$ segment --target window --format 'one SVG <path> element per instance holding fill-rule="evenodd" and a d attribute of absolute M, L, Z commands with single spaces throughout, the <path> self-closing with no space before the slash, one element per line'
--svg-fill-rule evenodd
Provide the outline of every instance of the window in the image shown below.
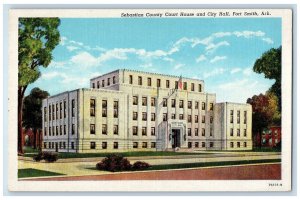
<path fill-rule="evenodd" d="M 153 96 L 151 99 L 151 106 L 156 106 L 156 100 Z"/>
<path fill-rule="evenodd" d="M 55 113 L 54 104 L 52 104 L 52 111 L 53 115 L 52 116 L 54 121 L 55 119 Z M 74 104 L 75 104 L 75 103 L 74 102 Z M 73 115 L 72 114 L 72 116 L 73 116 Z"/>
<path fill-rule="evenodd" d="M 113 84 L 117 83 L 116 82 L 116 79 L 114 75 L 113 77 Z"/>
<path fill-rule="evenodd" d="M 114 106 L 113 104 L 114 108 L 114 114 L 113 112 L 114 118 L 118 118 L 118 101 L 114 101 Z"/>
<path fill-rule="evenodd" d="M 205 123 L 205 115 L 202 115 L 202 121 L 200 122 Z"/>
<path fill-rule="evenodd" d="M 102 87 L 106 86 L 105 85 L 105 80 L 102 80 Z"/>
<path fill-rule="evenodd" d="M 199 119 L 198 121 L 198 115 L 195 115 L 195 123 L 198 123 Z"/>
<path fill-rule="evenodd" d="M 171 119 L 176 119 L 176 115 L 174 114 L 172 114 L 171 117 Z"/>
<path fill-rule="evenodd" d="M 95 88 L 95 83 L 92 83 L 92 88 Z"/>
<path fill-rule="evenodd" d="M 154 136 L 155 136 L 155 127 L 151 127 L 151 135 Z"/>
<path fill-rule="evenodd" d="M 194 91 L 194 83 L 191 83 L 191 91 Z"/>
<path fill-rule="evenodd" d="M 132 130 L 133 128 L 133 135 L 138 135 L 138 127 L 137 126 L 133 126 Z"/>
<path fill-rule="evenodd" d="M 146 127 L 142 127 L 142 136 L 147 136 L 147 128 Z"/>
<path fill-rule="evenodd" d="M 230 110 L 230 123 L 233 123 L 233 110 Z"/>
<path fill-rule="evenodd" d="M 240 124 L 240 111 L 237 111 L 237 123 Z"/>
<path fill-rule="evenodd" d="M 202 102 L 202 110 L 205 110 L 205 102 Z"/>
<path fill-rule="evenodd" d="M 210 148 L 213 148 L 214 147 L 214 143 L 212 142 L 210 142 Z"/>
<path fill-rule="evenodd" d="M 129 84 L 133 84 L 133 79 L 132 75 L 129 75 Z"/>
<path fill-rule="evenodd" d="M 116 149 L 118 149 L 118 142 L 114 142 L 113 144 L 113 148 Z"/>
<path fill-rule="evenodd" d="M 151 78 L 148 78 L 147 81 L 147 85 L 150 86 L 151 86 Z"/>
<path fill-rule="evenodd" d="M 195 128 L 195 136 L 198 136 L 198 128 Z"/>
<path fill-rule="evenodd" d="M 47 119 L 47 109 L 48 108 L 44 107 L 44 120 L 46 123 Z"/>
<path fill-rule="evenodd" d="M 66 125 L 64 125 L 64 135 L 66 135 Z"/>
<path fill-rule="evenodd" d="M 188 115 L 188 122 L 191 123 L 192 119 L 191 115 Z"/>
<path fill-rule="evenodd" d="M 247 122 L 247 111 L 244 111 L 244 124 L 248 123 Z"/>
<path fill-rule="evenodd" d="M 155 121 L 155 113 L 151 113 L 151 121 Z"/>
<path fill-rule="evenodd" d="M 163 107 L 167 107 L 167 99 L 165 98 L 163 98 Z"/>
<path fill-rule="evenodd" d="M 51 121 L 51 105 L 49 105 L 49 121 Z"/>
<path fill-rule="evenodd" d="M 205 136 L 205 128 L 202 128 L 202 136 Z"/>
<path fill-rule="evenodd" d="M 198 84 L 198 92 L 202 92 L 202 85 L 200 84 Z"/>
<path fill-rule="evenodd" d="M 192 107 L 192 101 L 188 101 L 188 109 L 191 109 Z"/>
<path fill-rule="evenodd" d="M 76 116 L 75 115 L 75 99 L 73 99 L 72 102 L 72 117 Z M 53 117 L 54 119 L 54 115 L 53 113 Z M 53 106 L 53 108 L 54 108 L 54 107 Z"/>
<path fill-rule="evenodd" d="M 142 144 L 142 148 L 147 148 L 147 142 L 143 142 Z"/>
<path fill-rule="evenodd" d="M 240 142 L 237 142 L 237 147 L 240 148 Z"/>
<path fill-rule="evenodd" d="M 96 143 L 94 142 L 90 142 L 90 149 L 96 149 Z"/>
<path fill-rule="evenodd" d="M 210 107 L 209 110 L 212 111 L 213 111 L 213 107 L 214 107 L 213 103 L 210 103 Z"/>
<path fill-rule="evenodd" d="M 171 101 L 171 105 L 174 109 L 175 108 L 176 102 L 175 98 L 174 100 L 173 98 Z"/>
<path fill-rule="evenodd" d="M 114 135 L 118 135 L 118 125 L 114 125 L 113 130 Z"/>
<path fill-rule="evenodd" d="M 95 99 L 90 99 L 90 116 L 93 117 L 95 116 Z"/>
<path fill-rule="evenodd" d="M 102 142 L 102 149 L 107 149 L 107 142 Z"/>
<path fill-rule="evenodd" d="M 133 112 L 133 120 L 137 120 L 138 116 L 138 113 L 137 112 Z"/>
<path fill-rule="evenodd" d="M 202 142 L 202 147 L 205 148 L 206 144 L 205 146 L 205 142 Z"/>
<path fill-rule="evenodd" d="M 48 135 L 47 134 L 47 128 L 44 128 L 44 136 Z"/>
<path fill-rule="evenodd" d="M 47 146 L 47 143 L 45 141 L 44 143 L 44 147 L 46 150 Z"/>
<path fill-rule="evenodd" d="M 60 102 L 60 119 L 62 119 L 62 102 Z"/>
<path fill-rule="evenodd" d="M 196 101 L 195 104 L 195 109 L 198 109 L 199 107 L 199 102 Z"/>
<path fill-rule="evenodd" d="M 66 149 L 66 142 L 63 142 L 63 149 Z"/>
<path fill-rule="evenodd" d="M 178 89 L 178 81 L 175 81 L 175 89 Z"/>
<path fill-rule="evenodd" d="M 107 135 L 107 125 L 106 124 L 102 124 L 102 134 Z"/>
<path fill-rule="evenodd" d="M 183 87 L 184 90 L 187 90 L 187 82 L 184 82 Z"/>
<path fill-rule="evenodd" d="M 230 131 L 230 136 L 233 136 L 233 128 L 231 128 Z"/>
<path fill-rule="evenodd" d="M 138 142 L 133 142 L 133 148 L 138 148 Z"/>
<path fill-rule="evenodd" d="M 181 100 L 179 102 L 179 108 L 183 108 L 184 106 L 184 102 L 185 101 Z"/>
<path fill-rule="evenodd" d="M 62 135 L 62 125 L 60 125 L 60 135 Z"/>
<path fill-rule="evenodd" d="M 195 148 L 199 148 L 199 142 L 195 142 Z"/>
<path fill-rule="evenodd" d="M 233 148 L 234 148 L 234 143 L 232 142 L 230 142 L 230 147 Z"/>
<path fill-rule="evenodd" d="M 240 137 L 240 129 L 237 129 L 237 136 Z"/>
<path fill-rule="evenodd" d="M 183 120 L 184 118 L 183 114 L 179 114 L 179 120 Z"/>
<path fill-rule="evenodd" d="M 107 100 L 102 100 L 102 108 L 107 108 Z"/>
<path fill-rule="evenodd" d="M 138 85 L 142 85 L 142 77 L 140 76 L 138 76 Z"/>
<path fill-rule="evenodd" d="M 56 136 L 58 136 L 58 126 L 56 126 Z"/>
<path fill-rule="evenodd" d="M 137 96 L 133 96 L 133 105 L 138 105 L 138 97 Z"/>
<path fill-rule="evenodd" d="M 167 121 L 167 113 L 163 113 L 163 121 Z"/>
<path fill-rule="evenodd" d="M 56 103 L 56 119 L 60 118 L 58 116 L 58 103 Z"/>
<path fill-rule="evenodd" d="M 97 88 L 100 88 L 100 83 L 101 82 L 97 81 Z"/>
<path fill-rule="evenodd" d="M 213 136 L 213 130 L 211 126 L 210 131 L 210 136 Z"/>
<path fill-rule="evenodd" d="M 142 106 L 147 106 L 147 97 L 142 97 Z"/>
<path fill-rule="evenodd" d="M 90 124 L 90 134 L 95 134 L 95 124 Z"/>
<path fill-rule="evenodd" d="M 107 86 L 111 85 L 110 84 L 110 78 L 108 78 L 107 81 Z"/>
<path fill-rule="evenodd" d="M 188 128 L 188 136 L 191 136 L 191 128 Z"/>
<path fill-rule="evenodd" d="M 50 137 L 52 132 L 51 131 L 51 127 L 49 127 L 49 135 Z"/>
<path fill-rule="evenodd" d="M 166 80 L 166 88 L 169 88 L 170 86 L 170 81 L 168 80 Z"/>
<path fill-rule="evenodd" d="M 107 117 L 107 100 L 102 100 L 102 117 Z"/>
<path fill-rule="evenodd" d="M 64 100 L 64 118 L 66 118 L 66 111 L 67 107 L 66 104 L 66 100 Z"/>
<path fill-rule="evenodd" d="M 144 112 L 142 114 L 142 119 L 143 121 L 147 121 L 147 114 L 148 113 Z"/>
<path fill-rule="evenodd" d="M 75 124 L 72 124 L 72 132 L 71 132 L 73 136 L 75 133 Z"/>
<path fill-rule="evenodd" d="M 192 142 L 188 142 L 188 148 L 192 148 Z"/>
<path fill-rule="evenodd" d="M 156 142 L 151 142 L 151 148 L 156 148 Z"/>
<path fill-rule="evenodd" d="M 247 145 L 247 142 L 244 142 L 244 146 L 246 149 Z"/>
<path fill-rule="evenodd" d="M 74 149 L 75 148 L 74 143 L 75 142 L 71 142 L 71 149 Z M 52 144 L 53 144 L 53 143 L 52 142 Z M 53 145 L 52 146 L 53 148 Z"/>
<path fill-rule="evenodd" d="M 247 133 L 245 128 L 244 131 L 244 137 L 247 137 Z"/>
<path fill-rule="evenodd" d="M 159 79 L 157 79 L 157 87 L 161 87 L 161 80 Z"/>

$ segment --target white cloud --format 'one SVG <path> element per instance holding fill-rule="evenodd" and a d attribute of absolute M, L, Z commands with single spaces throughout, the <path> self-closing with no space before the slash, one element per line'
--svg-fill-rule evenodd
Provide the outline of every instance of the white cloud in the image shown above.
<path fill-rule="evenodd" d="M 271 38 L 265 37 L 266 38 L 262 38 L 263 41 L 269 44 L 273 44 L 274 42 Z"/>
<path fill-rule="evenodd" d="M 204 79 L 205 78 L 213 77 L 214 76 L 223 74 L 226 70 L 223 68 L 217 68 L 209 72 L 205 72 L 203 75 Z"/>
<path fill-rule="evenodd" d="M 50 72 L 47 73 L 47 72 L 42 73 L 41 79 L 47 80 L 59 77 L 62 77 L 63 75 L 64 74 L 54 71 Z"/>
<path fill-rule="evenodd" d="M 206 59 L 205 54 L 204 56 L 203 54 L 199 56 L 196 60 L 197 63 L 201 62 L 205 60 L 207 60 L 207 57 Z"/>
<path fill-rule="evenodd" d="M 245 68 L 243 71 L 243 74 L 247 76 L 249 76 L 253 73 L 252 68 L 253 67 L 248 67 L 249 68 Z"/>
<path fill-rule="evenodd" d="M 210 63 L 214 63 L 219 61 L 227 59 L 227 57 L 225 56 L 215 56 L 214 58 L 210 60 Z"/>
<path fill-rule="evenodd" d="M 78 42 L 73 40 L 70 40 L 69 43 L 81 46 L 83 46 L 83 43 L 82 42 Z"/>
<path fill-rule="evenodd" d="M 69 46 L 65 47 L 70 51 L 73 51 L 79 49 L 79 47 L 73 46 Z"/>
<path fill-rule="evenodd" d="M 237 31 L 233 32 L 234 35 L 238 37 L 250 38 L 253 37 L 262 37 L 266 34 L 264 32 L 260 31 Z"/>
<path fill-rule="evenodd" d="M 85 52 L 81 52 L 70 58 L 71 63 L 77 66 L 82 67 L 89 67 L 97 65 L 98 61 L 98 59 L 90 54 L 91 53 Z"/>
<path fill-rule="evenodd" d="M 140 66 L 145 69 L 148 69 L 154 66 L 153 65 L 152 63 L 148 63 Z"/>
<path fill-rule="evenodd" d="M 170 62 L 174 62 L 174 59 L 168 57 L 164 57 L 163 60 L 166 61 Z"/>
<path fill-rule="evenodd" d="M 229 72 L 232 74 L 234 74 L 239 72 L 243 69 L 239 68 L 234 68 Z"/>
<path fill-rule="evenodd" d="M 180 63 L 174 66 L 174 70 L 177 70 L 183 67 L 184 66 L 186 65 Z"/>
<path fill-rule="evenodd" d="M 218 38 L 225 37 L 226 36 L 230 36 L 233 34 L 230 32 L 219 32 L 215 33 L 212 35 Z"/>
<path fill-rule="evenodd" d="M 207 45 L 205 49 L 206 49 L 207 53 L 211 53 L 215 51 L 217 49 L 222 46 L 228 46 L 230 45 L 229 42 L 225 41 L 221 41 L 223 42 L 220 42 L 216 44 L 212 43 L 208 45 Z"/>
<path fill-rule="evenodd" d="M 66 44 L 67 38 L 68 37 L 63 36 L 61 37 L 60 38 L 60 45 L 64 46 Z"/>

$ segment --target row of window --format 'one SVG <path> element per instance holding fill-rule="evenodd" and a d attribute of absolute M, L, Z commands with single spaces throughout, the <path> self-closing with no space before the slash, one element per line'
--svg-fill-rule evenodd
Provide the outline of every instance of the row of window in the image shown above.
<path fill-rule="evenodd" d="M 90 124 L 90 134 L 96 134 L 95 124 Z M 114 125 L 113 128 L 113 133 L 114 135 L 118 135 L 119 133 L 119 129 L 118 125 Z M 107 135 L 107 126 L 106 124 L 102 124 L 102 133 L 103 135 Z"/>
<path fill-rule="evenodd" d="M 57 126 L 49 127 L 48 130 L 48 135 L 51 136 L 66 135 L 67 131 L 67 129 L 66 125 L 59 125 L 61 126 Z M 75 124 L 72 124 L 71 129 L 71 134 L 74 135 L 75 133 Z M 47 129 L 45 126 L 44 132 L 44 136 L 47 136 Z"/>
<path fill-rule="evenodd" d="M 49 121 L 53 120 L 57 119 L 56 120 L 64 118 L 66 118 L 67 114 L 67 101 L 65 100 L 62 102 L 58 103 L 50 105 L 49 104 L 48 113 Z M 75 115 L 75 99 L 72 99 L 72 109 L 71 114 L 73 118 Z M 47 121 L 47 107 L 44 107 L 44 121 Z"/>
<path fill-rule="evenodd" d="M 66 142 L 48 142 L 48 145 L 47 142 L 44 142 L 44 145 L 43 145 L 45 149 L 66 149 Z M 71 149 L 73 149 L 74 151 L 75 147 L 75 143 L 73 142 L 71 142 Z"/>
<path fill-rule="evenodd" d="M 107 78 L 106 86 L 110 86 L 111 82 L 111 78 Z M 116 78 L 114 75 L 112 78 L 112 84 L 116 84 Z M 105 81 L 104 78 L 101 82 L 101 87 L 105 87 Z M 97 88 L 100 88 L 100 81 L 97 81 Z M 96 88 L 95 83 L 92 83 L 92 88 Z"/>
<path fill-rule="evenodd" d="M 241 136 L 241 132 L 240 129 L 237 129 L 236 133 L 237 135 L 235 136 L 240 137 Z M 245 129 L 243 129 L 243 136 L 246 137 L 247 137 L 247 130 Z M 234 136 L 234 132 L 232 127 L 230 130 L 230 136 L 234 137 L 232 136 Z"/>
<path fill-rule="evenodd" d="M 230 142 L 230 148 L 235 148 L 235 143 L 234 142 Z M 237 148 L 241 148 L 241 142 L 236 142 L 236 146 Z M 243 147 L 246 148 L 247 146 L 247 142 L 243 142 Z"/>
<path fill-rule="evenodd" d="M 180 81 L 174 81 L 175 89 L 181 88 L 182 82 Z M 151 87 L 155 85 L 152 84 L 152 78 L 148 77 L 147 80 L 147 86 Z M 142 76 L 138 76 L 138 85 L 143 85 L 143 78 Z M 161 87 L 161 79 L 156 79 L 156 87 Z M 170 80 L 166 80 L 165 85 L 166 88 L 170 88 Z M 131 75 L 129 75 L 129 84 L 133 84 L 133 76 Z M 187 82 L 183 82 L 183 90 L 187 90 Z M 191 91 L 195 91 L 195 83 L 191 83 Z M 198 92 L 202 92 L 202 85 L 200 84 L 198 84 Z"/>
<path fill-rule="evenodd" d="M 234 111 L 232 110 L 230 110 L 230 123 L 233 123 L 234 121 Z M 240 124 L 240 110 L 238 110 L 237 113 L 236 120 L 237 124 Z M 244 111 L 244 115 L 243 119 L 244 119 L 243 123 L 246 124 L 247 122 L 247 111 Z"/>
<path fill-rule="evenodd" d="M 195 128 L 194 131 L 194 136 L 199 136 L 199 133 L 198 128 Z M 202 136 L 206 136 L 206 131 L 205 130 L 207 129 L 203 128 L 201 130 L 201 134 Z M 188 136 L 192 136 L 192 129 L 190 128 L 188 128 Z M 212 138 L 213 134 L 213 130 L 214 129 L 210 128 L 210 132 L 209 136 L 211 136 Z"/>
<path fill-rule="evenodd" d="M 96 113 L 96 100 L 94 99 L 90 99 L 90 115 L 91 117 L 95 117 Z M 118 101 L 114 101 L 113 104 L 113 116 L 114 118 L 118 118 L 119 108 L 118 110 L 119 105 Z M 102 100 L 102 117 L 107 117 L 107 100 Z"/>
<path fill-rule="evenodd" d="M 199 142 L 194 142 L 194 144 L 193 146 L 193 142 L 188 142 L 188 148 L 199 148 L 200 146 L 199 147 Z M 213 148 L 214 147 L 214 143 L 213 142 L 209 142 L 209 146 L 207 147 Z M 206 142 L 202 142 L 201 145 L 202 148 L 205 148 L 206 146 Z"/>

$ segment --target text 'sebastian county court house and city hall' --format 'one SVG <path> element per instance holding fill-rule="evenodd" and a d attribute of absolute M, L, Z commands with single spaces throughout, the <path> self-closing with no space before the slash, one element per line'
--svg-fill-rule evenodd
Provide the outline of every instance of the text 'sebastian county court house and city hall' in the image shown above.
<path fill-rule="evenodd" d="M 228 103 L 216 103 L 216 95 L 205 92 L 204 81 L 200 80 L 175 76 L 137 71 L 124 69 L 120 69 L 89 80 L 91 88 L 86 88 L 69 91 L 49 97 L 43 101 L 43 151 L 72 152 L 82 153 L 95 152 L 132 151 L 159 151 L 191 149 L 198 150 L 252 150 L 252 108 L 250 104 Z"/>

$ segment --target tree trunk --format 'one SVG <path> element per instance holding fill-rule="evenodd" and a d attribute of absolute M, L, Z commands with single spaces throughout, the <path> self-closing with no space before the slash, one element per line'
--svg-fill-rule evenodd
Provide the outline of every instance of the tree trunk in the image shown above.
<path fill-rule="evenodd" d="M 22 131 L 23 133 L 22 119 L 23 101 L 25 91 L 27 87 L 28 86 L 21 87 L 20 85 L 18 88 L 18 145 L 17 145 L 19 155 L 24 153 L 23 148 L 24 141 Z"/>

